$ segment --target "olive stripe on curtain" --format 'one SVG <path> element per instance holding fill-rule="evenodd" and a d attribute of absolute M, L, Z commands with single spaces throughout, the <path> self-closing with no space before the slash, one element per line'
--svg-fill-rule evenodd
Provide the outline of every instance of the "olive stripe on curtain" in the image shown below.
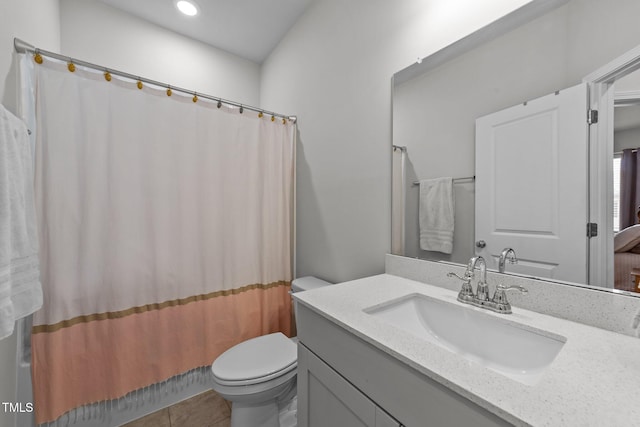
<path fill-rule="evenodd" d="M 222 351 L 248 338 L 277 331 L 290 334 L 291 247 L 295 125 L 204 102 L 147 87 L 138 90 L 134 81 L 107 80 L 100 74 L 78 68 L 73 74 L 63 64 L 47 60 L 36 68 L 36 194 L 44 307 L 34 315 L 32 372 L 37 423 L 48 422 L 81 405 L 110 400 L 198 367 L 209 365 Z"/>

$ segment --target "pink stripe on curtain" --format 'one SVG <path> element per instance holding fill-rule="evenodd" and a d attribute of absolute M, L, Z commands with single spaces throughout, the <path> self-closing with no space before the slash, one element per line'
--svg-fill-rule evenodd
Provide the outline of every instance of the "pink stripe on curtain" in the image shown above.
<path fill-rule="evenodd" d="M 36 423 L 53 421 L 72 408 L 87 404 L 121 397 L 131 391 L 159 382 L 196 367 L 208 365 L 223 351 L 248 338 L 279 331 L 290 335 L 291 302 L 288 284 L 264 289 L 254 289 L 234 295 L 217 297 L 206 300 L 129 315 L 121 318 L 80 323 L 48 333 L 37 333 L 32 336 L 35 409 Z"/>

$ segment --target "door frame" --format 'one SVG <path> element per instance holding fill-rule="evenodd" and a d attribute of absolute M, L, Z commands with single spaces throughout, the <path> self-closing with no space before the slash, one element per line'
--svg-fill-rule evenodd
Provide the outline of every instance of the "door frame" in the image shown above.
<path fill-rule="evenodd" d="M 613 204 L 613 147 L 614 125 L 614 105 L 616 98 L 614 82 L 624 76 L 640 68 L 640 44 L 584 77 L 582 81 L 589 86 L 589 103 L 590 109 L 598 111 L 598 120 L 589 129 L 588 203 L 589 207 L 589 222 L 598 224 L 598 236 L 589 239 L 588 248 L 589 265 L 588 274 L 588 284 L 592 285 L 613 287 L 614 282 L 613 243 L 613 219 L 610 211 Z"/>

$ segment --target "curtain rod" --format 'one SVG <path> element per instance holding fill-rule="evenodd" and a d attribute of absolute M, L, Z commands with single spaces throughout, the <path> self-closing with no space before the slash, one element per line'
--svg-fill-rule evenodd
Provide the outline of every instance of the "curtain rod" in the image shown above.
<path fill-rule="evenodd" d="M 296 123 L 298 118 L 295 116 L 281 114 L 228 100 L 222 98 L 200 93 L 153 80 L 117 70 L 98 65 L 34 47 L 34 46 L 18 38 L 14 38 L 14 48 L 17 53 L 29 53 L 38 54 L 88 68 L 105 72 L 136 81 L 140 81 L 146 83 L 157 86 L 162 87 L 187 94 L 237 107 L 248 110 L 281 118 L 290 120 Z"/>
<path fill-rule="evenodd" d="M 453 182 L 465 181 L 468 180 L 475 181 L 475 175 L 470 177 L 453 178 Z M 416 186 L 420 185 L 420 181 L 415 181 L 412 183 L 415 187 Z"/>

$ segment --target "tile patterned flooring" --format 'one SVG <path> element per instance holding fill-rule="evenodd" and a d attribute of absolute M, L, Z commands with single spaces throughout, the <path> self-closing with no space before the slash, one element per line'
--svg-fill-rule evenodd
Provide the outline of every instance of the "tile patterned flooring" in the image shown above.
<path fill-rule="evenodd" d="M 203 393 L 169 407 L 156 412 L 134 421 L 126 424 L 122 427 L 230 427 L 230 403 L 212 391 L 208 391 Z"/>

